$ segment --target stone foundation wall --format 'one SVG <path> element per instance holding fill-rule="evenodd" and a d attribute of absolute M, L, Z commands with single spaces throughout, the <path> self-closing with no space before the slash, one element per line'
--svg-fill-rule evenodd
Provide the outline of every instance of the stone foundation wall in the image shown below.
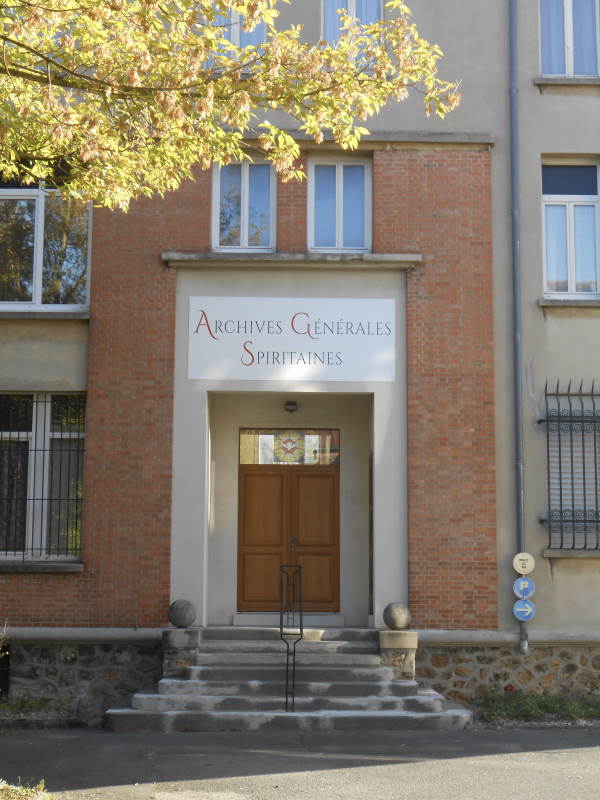
<path fill-rule="evenodd" d="M 162 674 L 162 645 L 158 642 L 145 644 L 121 643 L 11 643 L 9 704 L 24 700 L 38 701 L 45 711 L 59 713 L 72 723 L 93 726 L 100 724 L 104 710 L 112 706 L 128 706 L 131 694 L 142 689 L 156 690 L 156 685 Z"/>
<path fill-rule="evenodd" d="M 560 692 L 600 692 L 600 646 L 568 645 L 530 646 L 528 653 L 522 656 L 516 646 L 443 646 L 427 645 L 418 649 L 416 656 L 416 678 L 421 686 L 434 689 L 455 700 L 468 703 L 476 696 L 486 689 Z"/>

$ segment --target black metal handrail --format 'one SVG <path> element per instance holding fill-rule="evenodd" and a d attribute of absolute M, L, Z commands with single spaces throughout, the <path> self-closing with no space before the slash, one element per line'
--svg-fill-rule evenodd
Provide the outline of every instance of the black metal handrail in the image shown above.
<path fill-rule="evenodd" d="M 294 711 L 295 705 L 296 649 L 298 642 L 302 640 L 304 632 L 303 623 L 302 569 L 300 565 L 280 565 L 280 637 L 286 646 L 285 712 Z"/>

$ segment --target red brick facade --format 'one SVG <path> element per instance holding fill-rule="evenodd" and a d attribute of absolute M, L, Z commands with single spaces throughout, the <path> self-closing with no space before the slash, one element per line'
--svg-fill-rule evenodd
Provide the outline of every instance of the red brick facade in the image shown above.
<path fill-rule="evenodd" d="M 452 628 L 497 628 L 495 483 L 490 153 L 485 150 L 426 148 L 378 151 L 374 155 L 374 250 L 381 252 L 416 252 L 424 259 L 407 277 L 407 332 L 408 426 L 409 603 L 415 627 Z"/>
<path fill-rule="evenodd" d="M 424 261 L 408 275 L 408 380 L 410 604 L 415 626 L 444 628 L 497 627 L 495 521 L 490 154 L 482 149 L 430 147 L 422 149 L 385 149 L 373 154 L 374 252 L 422 253 Z M 79 574 L 0 574 L 0 609 L 11 625 L 124 626 L 164 626 L 169 599 L 173 373 L 176 277 L 161 262 L 160 251 L 210 249 L 210 173 L 165 198 L 136 203 L 128 215 L 99 211 L 94 214 L 92 296 L 89 345 L 85 483 L 84 572 Z M 278 250 L 300 253 L 306 249 L 306 184 L 278 184 Z"/>

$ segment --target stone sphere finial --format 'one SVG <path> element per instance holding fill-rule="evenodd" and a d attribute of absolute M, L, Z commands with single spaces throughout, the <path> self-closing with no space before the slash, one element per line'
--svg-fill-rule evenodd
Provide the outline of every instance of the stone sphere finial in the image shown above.
<path fill-rule="evenodd" d="M 168 616 L 169 620 L 175 627 L 184 628 L 191 626 L 196 618 L 196 610 L 194 606 L 189 600 L 179 599 L 171 603 L 168 610 Z"/>
<path fill-rule="evenodd" d="M 409 627 L 411 620 L 411 615 L 409 609 L 405 606 L 398 602 L 392 602 L 387 605 L 383 612 L 383 619 L 388 628 L 395 630 L 402 630 Z"/>

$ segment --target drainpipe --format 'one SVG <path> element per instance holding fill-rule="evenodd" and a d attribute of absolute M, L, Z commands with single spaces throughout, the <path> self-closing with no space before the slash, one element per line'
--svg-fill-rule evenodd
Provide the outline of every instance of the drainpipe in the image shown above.
<path fill-rule="evenodd" d="M 524 523 L 524 477 L 523 432 L 522 373 L 521 345 L 522 341 L 521 312 L 521 279 L 519 171 L 518 104 L 518 22 L 517 0 L 509 0 L 509 82 L 511 189 L 512 252 L 513 301 L 513 345 L 515 445 L 516 532 L 516 544 L 517 552 L 523 552 L 525 548 Z M 528 639 L 527 624 L 520 621 L 520 653 L 525 654 L 528 649 Z"/>

